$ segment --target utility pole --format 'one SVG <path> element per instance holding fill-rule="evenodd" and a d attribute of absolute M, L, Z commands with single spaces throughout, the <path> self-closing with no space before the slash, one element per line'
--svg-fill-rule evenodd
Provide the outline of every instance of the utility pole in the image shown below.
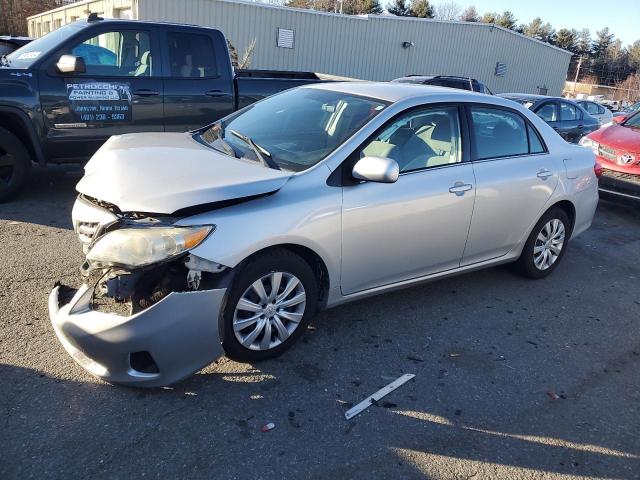
<path fill-rule="evenodd" d="M 578 81 L 579 73 L 580 71 L 583 58 L 582 55 L 580 55 L 578 63 L 574 80 L 573 91 L 574 95 L 575 94 L 577 81 Z"/>

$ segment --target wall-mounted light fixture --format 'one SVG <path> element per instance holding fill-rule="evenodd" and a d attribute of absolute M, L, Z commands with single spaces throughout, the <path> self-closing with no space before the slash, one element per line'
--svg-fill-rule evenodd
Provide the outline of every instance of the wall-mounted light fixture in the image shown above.
<path fill-rule="evenodd" d="M 415 46 L 414 42 L 409 41 L 405 41 L 401 43 L 403 48 L 407 48 Z"/>

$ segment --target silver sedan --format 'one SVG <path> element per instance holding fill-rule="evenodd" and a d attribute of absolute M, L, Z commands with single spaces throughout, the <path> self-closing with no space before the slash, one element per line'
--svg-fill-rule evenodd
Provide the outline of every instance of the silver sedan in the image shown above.
<path fill-rule="evenodd" d="M 559 267 L 570 239 L 590 227 L 598 200 L 596 167 L 592 150 L 567 143 L 536 115 L 507 99 L 445 88 L 383 83 L 334 83 L 294 89 L 263 100 L 195 132 L 134 134 L 112 137 L 87 164 L 73 212 L 73 223 L 86 252 L 83 285 L 77 289 L 59 286 L 50 294 L 49 307 L 53 327 L 65 348 L 80 365 L 108 382 L 144 386 L 168 385 L 189 375 L 223 354 L 242 361 L 264 360 L 281 354 L 299 338 L 316 311 L 383 292 L 511 261 L 522 274 L 538 280 Z"/>

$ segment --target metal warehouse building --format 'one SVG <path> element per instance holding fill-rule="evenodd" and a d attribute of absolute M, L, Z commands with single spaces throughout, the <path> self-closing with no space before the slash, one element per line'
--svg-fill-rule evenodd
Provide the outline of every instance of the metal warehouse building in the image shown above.
<path fill-rule="evenodd" d="M 69 22 L 86 17 L 89 11 L 106 17 L 164 21 L 202 25 L 218 28 L 232 41 L 240 56 L 255 38 L 255 48 L 249 68 L 312 71 L 371 80 L 388 80 L 409 74 L 437 74 L 470 76 L 482 81 L 495 93 L 510 92 L 561 94 L 571 56 L 569 52 L 492 24 L 442 21 L 390 16 L 352 16 L 229 0 L 87 0 L 71 4 L 28 18 L 30 36 L 38 37 Z"/>

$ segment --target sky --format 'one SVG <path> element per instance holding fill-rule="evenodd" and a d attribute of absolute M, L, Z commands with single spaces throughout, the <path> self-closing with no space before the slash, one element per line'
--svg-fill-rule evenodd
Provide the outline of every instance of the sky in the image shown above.
<path fill-rule="evenodd" d="M 595 37 L 595 32 L 607 26 L 625 46 L 640 39 L 640 0 L 583 0 L 579 1 L 573 0 L 453 0 L 463 9 L 470 5 L 474 5 L 481 16 L 485 11 L 494 11 L 500 13 L 505 10 L 512 11 L 520 23 L 528 23 L 537 16 L 541 17 L 544 22 L 548 22 L 557 30 L 563 28 L 574 28 L 578 30 L 588 28 Z M 437 7 L 438 4 L 450 2 L 452 0 L 435 0 L 431 2 Z"/>

